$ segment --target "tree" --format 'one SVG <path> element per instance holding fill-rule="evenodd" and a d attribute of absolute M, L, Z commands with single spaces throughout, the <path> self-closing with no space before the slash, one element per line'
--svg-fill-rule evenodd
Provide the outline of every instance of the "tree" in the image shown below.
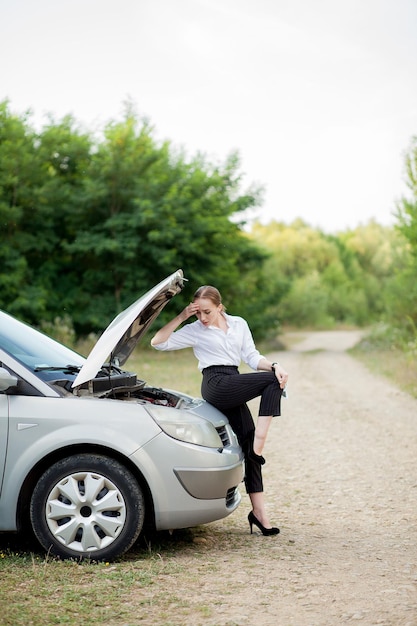
<path fill-rule="evenodd" d="M 87 332 L 89 328 L 101 328 L 118 312 L 144 291 L 177 268 L 182 268 L 190 281 L 190 288 L 175 301 L 177 307 L 183 306 L 192 296 L 191 290 L 203 283 L 211 282 L 217 285 L 231 303 L 238 301 L 242 316 L 249 309 L 241 295 L 247 293 L 248 285 L 261 303 L 268 297 L 267 289 L 253 278 L 265 254 L 242 232 L 241 225 L 232 218 L 257 202 L 258 190 L 240 193 L 239 159 L 232 154 L 223 165 L 213 165 L 200 155 L 188 161 L 183 153 L 176 153 L 168 141 L 159 146 L 153 137 L 153 130 L 147 121 L 139 118 L 129 108 L 122 122 L 109 124 L 104 131 L 104 139 L 97 147 L 85 176 L 83 201 L 74 212 L 73 224 L 74 238 L 63 243 L 66 252 L 77 261 L 79 281 L 72 297 L 75 304 L 74 322 L 78 332 Z M 252 309 L 250 322 L 260 331 L 265 328 Z M 258 309 L 258 317 L 264 319 L 262 309 Z"/>
<path fill-rule="evenodd" d="M 222 164 L 211 164 L 202 154 L 190 159 L 167 143 L 157 144 L 149 122 L 138 117 L 128 104 L 123 121 L 108 123 L 99 137 L 82 130 L 70 115 L 57 122 L 53 117 L 37 135 L 28 124 L 29 113 L 19 118 L 11 114 L 7 101 L 0 106 L 0 218 L 2 223 L 0 256 L 2 261 L 0 305 L 31 323 L 51 322 L 57 317 L 68 319 L 70 313 L 77 333 L 100 331 L 123 308 L 165 276 L 181 267 L 190 281 L 185 291 L 174 301 L 177 308 L 184 306 L 200 283 L 215 283 L 224 294 L 229 306 L 244 316 L 249 313 L 254 329 L 264 334 L 268 317 L 269 285 L 261 281 L 259 269 L 266 255 L 242 229 L 244 211 L 259 201 L 260 191 L 252 188 L 242 193 L 239 157 L 233 154 Z"/>
<path fill-rule="evenodd" d="M 29 113 L 25 114 L 20 118 L 10 112 L 8 100 L 0 103 L 0 265 L 0 305 L 16 315 L 32 319 L 43 315 L 47 307 L 47 294 L 33 279 L 33 268 L 25 253 L 28 236 L 26 225 L 33 215 L 36 207 L 35 191 L 41 178 L 41 170 L 36 150 L 35 133 L 27 124 Z"/>
<path fill-rule="evenodd" d="M 307 323 L 322 327 L 336 323 L 368 324 L 383 313 L 385 288 L 395 264 L 394 250 L 399 243 L 394 230 L 380 226 L 374 222 L 337 235 L 327 235 L 311 227 L 300 219 L 289 225 L 274 222 L 265 227 L 257 223 L 252 231 L 256 240 L 263 243 L 269 250 L 270 256 L 263 269 L 275 286 L 276 300 L 280 302 L 279 315 L 281 322 L 301 326 Z"/>
<path fill-rule="evenodd" d="M 26 233 L 25 245 L 22 250 L 33 271 L 33 281 L 39 284 L 48 297 L 48 306 L 43 319 L 49 320 L 65 315 L 71 310 L 73 295 L 79 287 L 79 275 L 76 258 L 68 254 L 66 244 L 77 236 L 79 225 L 75 223 L 75 215 L 84 204 L 85 188 L 85 173 L 88 169 L 91 159 L 92 142 L 88 133 L 82 130 L 71 116 L 67 116 L 57 123 L 52 118 L 37 138 L 37 157 L 40 164 L 42 177 L 34 192 L 36 206 L 23 225 Z"/>
<path fill-rule="evenodd" d="M 412 140 L 405 160 L 406 172 L 406 183 L 410 191 L 410 196 L 402 198 L 398 204 L 396 213 L 397 221 L 397 229 L 406 242 L 406 246 L 402 246 L 402 253 L 398 255 L 400 265 L 397 270 L 395 278 L 389 281 L 387 312 L 389 321 L 400 329 L 403 334 L 410 334 L 415 338 L 417 323 L 417 283 L 416 279 L 417 271 L 417 135 Z"/>
<path fill-rule="evenodd" d="M 398 205 L 396 214 L 398 219 L 397 227 L 407 240 L 410 246 L 410 251 L 413 257 L 417 258 L 417 135 L 412 139 L 410 147 L 405 159 L 406 173 L 406 183 L 410 191 L 410 198 L 403 197 Z"/>

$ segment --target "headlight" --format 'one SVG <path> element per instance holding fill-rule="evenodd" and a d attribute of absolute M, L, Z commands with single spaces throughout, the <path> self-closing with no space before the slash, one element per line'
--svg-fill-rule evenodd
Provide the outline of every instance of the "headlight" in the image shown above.
<path fill-rule="evenodd" d="M 214 448 L 222 448 L 222 442 L 215 428 L 211 422 L 191 412 L 183 410 L 158 406 L 146 407 L 151 416 L 158 424 L 165 433 L 176 439 L 202 446 Z"/>

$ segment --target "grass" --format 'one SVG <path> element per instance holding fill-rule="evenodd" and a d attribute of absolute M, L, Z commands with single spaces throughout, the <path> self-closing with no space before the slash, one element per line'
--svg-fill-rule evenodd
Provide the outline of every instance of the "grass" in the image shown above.
<path fill-rule="evenodd" d="M 402 390 L 417 398 L 417 360 L 414 352 L 402 350 L 394 346 L 388 347 L 375 345 L 365 337 L 362 342 L 349 352 L 359 360 L 371 371 L 386 378 L 393 384 Z"/>
<path fill-rule="evenodd" d="M 23 552 L 21 543 L 17 538 L 0 535 L 0 603 L 1 609 L 0 626 L 42 626 L 58 624 L 77 625 L 81 623 L 91 626 L 106 624 L 128 626 L 142 622 L 141 611 L 145 616 L 150 609 L 157 624 L 169 626 L 169 616 L 173 608 L 181 609 L 182 613 L 193 610 L 204 616 L 210 610 L 204 602 L 191 603 L 182 593 L 183 588 L 194 583 L 200 571 L 206 573 L 211 570 L 215 573 L 217 565 L 208 554 L 212 545 L 219 542 L 209 527 L 201 527 L 190 530 L 177 531 L 173 537 L 166 533 L 159 533 L 150 540 L 140 542 L 122 559 L 113 563 L 62 561 L 46 556 L 35 546 L 29 547 Z M 222 539 L 225 550 L 230 549 L 227 530 Z"/>
<path fill-rule="evenodd" d="M 210 602 L 200 591 L 201 580 L 214 581 L 227 555 L 237 550 L 242 552 L 242 567 L 251 567 L 250 547 L 253 542 L 249 533 L 237 533 L 228 517 L 218 529 L 215 524 L 176 532 L 171 536 L 167 533 L 160 533 L 140 542 L 119 561 L 111 563 L 63 561 L 45 556 L 35 545 L 22 552 L 22 544 L 16 540 L 0 536 L 0 586 L 1 626 L 51 626 L 56 624 L 76 626 L 81 623 L 96 626 L 107 624 L 114 626 L 136 626 L 140 624 L 164 626 L 193 623 L 202 624 L 211 616 L 213 598 L 210 594 Z M 223 594 L 234 593 L 234 582 L 230 580 L 231 590 L 224 589 Z"/>
<path fill-rule="evenodd" d="M 199 396 L 202 376 L 197 367 L 197 361 L 190 349 L 162 353 L 150 348 L 150 349 L 140 349 L 134 353 L 127 363 L 126 367 L 137 373 L 139 378 L 146 381 L 149 385 L 161 387 L 172 388 L 172 387 L 192 396 Z"/>

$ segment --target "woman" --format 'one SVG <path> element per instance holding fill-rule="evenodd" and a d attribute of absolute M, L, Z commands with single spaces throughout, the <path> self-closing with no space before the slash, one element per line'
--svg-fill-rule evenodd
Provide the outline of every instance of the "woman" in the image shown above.
<path fill-rule="evenodd" d="M 271 526 L 267 514 L 264 499 L 261 466 L 266 462 L 262 454 L 272 417 L 280 415 L 280 404 L 282 392 L 288 380 L 288 373 L 277 363 L 272 363 L 262 356 L 256 348 L 248 325 L 243 318 L 226 314 L 219 291 L 213 286 L 202 286 L 195 292 L 193 301 L 177 316 L 156 333 L 151 342 L 152 346 L 159 350 L 173 350 L 192 347 L 203 375 L 201 392 L 204 399 L 220 410 L 227 416 L 245 454 L 245 485 L 253 507 L 248 516 L 251 533 L 254 524 L 267 536 L 279 534 L 279 529 Z M 261 397 L 259 414 L 256 427 L 246 403 L 257 396 Z M 239 374 L 238 367 L 242 360 L 259 373 Z M 193 315 L 197 316 L 197 320 L 176 330 L 179 326 Z"/>

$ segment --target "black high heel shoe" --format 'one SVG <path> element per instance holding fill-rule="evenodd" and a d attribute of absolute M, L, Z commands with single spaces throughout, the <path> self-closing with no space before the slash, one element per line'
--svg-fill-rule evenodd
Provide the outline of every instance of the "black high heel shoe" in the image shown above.
<path fill-rule="evenodd" d="M 249 435 L 249 436 L 246 442 L 246 454 L 249 459 L 260 465 L 264 465 L 266 461 L 264 457 L 255 453 L 253 447 L 254 440 L 254 436 L 255 432 L 253 430 Z"/>
<path fill-rule="evenodd" d="M 253 525 L 257 526 L 261 531 L 264 536 L 269 536 L 276 535 L 280 533 L 280 529 L 276 527 L 266 528 L 264 527 L 254 514 L 252 510 L 248 515 L 248 520 L 250 527 L 251 535 L 253 531 L 252 529 Z"/>

